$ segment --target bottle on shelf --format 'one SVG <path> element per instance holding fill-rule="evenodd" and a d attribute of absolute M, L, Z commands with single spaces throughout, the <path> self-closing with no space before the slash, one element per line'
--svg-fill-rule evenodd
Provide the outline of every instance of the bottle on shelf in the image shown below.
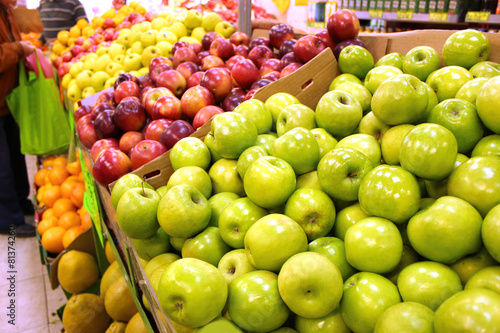
<path fill-rule="evenodd" d="M 496 9 L 496 14 L 500 14 L 500 0 L 498 0 L 497 6 Z"/>

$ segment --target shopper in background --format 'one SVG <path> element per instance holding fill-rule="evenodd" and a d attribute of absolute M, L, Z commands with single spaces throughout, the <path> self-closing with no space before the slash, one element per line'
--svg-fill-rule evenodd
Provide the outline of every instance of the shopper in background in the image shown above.
<path fill-rule="evenodd" d="M 56 38 L 59 31 L 64 30 L 68 30 L 76 25 L 77 21 L 82 18 L 88 20 L 83 6 L 79 0 L 41 0 L 38 10 L 44 27 L 43 37 L 46 42 Z"/>
<path fill-rule="evenodd" d="M 28 198 L 30 190 L 25 158 L 20 151 L 20 140 L 19 129 L 6 104 L 6 97 L 18 84 L 18 64 L 19 60 L 34 52 L 36 48 L 29 42 L 21 41 L 20 31 L 17 23 L 14 19 L 12 9 L 16 4 L 16 0 L 0 0 L 0 132 L 0 233 L 7 233 L 9 226 L 16 226 L 16 236 L 21 237 L 35 236 L 35 230 L 33 226 L 25 222 L 25 215 L 33 215 L 33 205 Z"/>

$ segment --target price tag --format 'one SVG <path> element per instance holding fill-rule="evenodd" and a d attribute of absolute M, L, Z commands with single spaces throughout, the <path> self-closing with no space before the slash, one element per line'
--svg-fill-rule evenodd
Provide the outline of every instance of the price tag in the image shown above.
<path fill-rule="evenodd" d="M 472 12 L 468 12 L 466 17 L 466 21 L 480 21 L 484 22 L 485 21 L 489 21 L 490 12 L 478 12 L 470 11 Z"/>
<path fill-rule="evenodd" d="M 398 11 L 397 14 L 397 18 L 400 19 L 412 19 L 413 15 L 413 12 L 409 11 Z"/>
<path fill-rule="evenodd" d="M 378 18 L 382 18 L 383 10 L 369 10 L 368 15 L 369 13 L 369 17 Z"/>
<path fill-rule="evenodd" d="M 447 21 L 448 19 L 448 13 L 438 12 L 431 12 L 433 13 L 429 13 L 429 20 L 432 21 Z"/>

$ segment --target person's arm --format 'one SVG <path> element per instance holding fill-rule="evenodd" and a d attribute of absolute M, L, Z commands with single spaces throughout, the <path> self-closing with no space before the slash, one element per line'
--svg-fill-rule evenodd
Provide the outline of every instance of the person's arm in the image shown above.
<path fill-rule="evenodd" d="M 88 21 L 88 19 L 85 11 L 83 6 L 79 1 L 79 3 L 75 8 L 74 15 L 75 19 L 75 23 L 80 19 L 84 18 L 85 19 Z"/>
<path fill-rule="evenodd" d="M 3 72 L 8 69 L 12 68 L 12 66 L 16 66 L 19 60 L 34 52 L 35 48 L 30 42 L 24 41 L 17 42 L 8 42 L 0 44 L 0 72 Z"/>

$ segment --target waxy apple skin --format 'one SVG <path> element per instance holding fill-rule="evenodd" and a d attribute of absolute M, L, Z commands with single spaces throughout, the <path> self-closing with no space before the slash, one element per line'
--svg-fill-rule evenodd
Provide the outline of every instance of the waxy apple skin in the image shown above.
<path fill-rule="evenodd" d="M 446 66 L 461 66 L 467 69 L 469 69 L 478 62 L 487 60 L 489 58 L 491 51 L 490 43 L 487 37 L 481 32 L 471 29 L 466 29 L 454 33 L 448 38 L 443 46 L 442 55 L 443 60 Z"/>

